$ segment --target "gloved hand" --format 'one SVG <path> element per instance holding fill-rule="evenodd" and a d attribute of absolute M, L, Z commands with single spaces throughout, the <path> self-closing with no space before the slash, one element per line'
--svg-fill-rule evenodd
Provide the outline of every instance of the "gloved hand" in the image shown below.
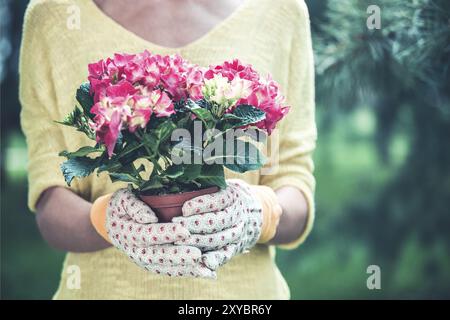
<path fill-rule="evenodd" d="M 100 198 L 95 202 L 91 210 L 91 220 L 97 231 L 105 237 L 117 248 L 123 252 L 136 264 L 150 271 L 171 276 L 185 276 L 215 278 L 215 274 L 202 263 L 201 259 L 202 253 L 198 248 L 188 245 L 175 245 L 174 242 L 188 239 L 190 235 L 189 231 L 177 223 L 157 223 L 158 219 L 150 207 L 140 200 L 130 191 L 126 189 L 121 189 L 110 196 Z M 106 235 L 102 228 L 106 230 Z"/>
<path fill-rule="evenodd" d="M 257 195 L 268 191 L 261 192 L 253 189 L 250 185 L 238 179 L 227 180 L 228 187 L 216 193 L 198 197 L 186 202 L 183 206 L 183 217 L 174 217 L 173 222 L 181 224 L 191 233 L 191 237 L 182 239 L 175 243 L 194 246 L 203 251 L 202 261 L 210 270 L 215 270 L 236 255 L 245 252 L 255 245 L 259 239 L 263 230 L 269 230 L 265 232 L 271 236 L 264 241 L 266 242 L 273 238 L 281 213 L 281 207 L 276 203 L 269 207 L 265 198 Z M 269 189 L 273 195 L 271 200 L 276 197 L 273 191 Z M 262 212 L 264 206 L 266 210 Z"/>

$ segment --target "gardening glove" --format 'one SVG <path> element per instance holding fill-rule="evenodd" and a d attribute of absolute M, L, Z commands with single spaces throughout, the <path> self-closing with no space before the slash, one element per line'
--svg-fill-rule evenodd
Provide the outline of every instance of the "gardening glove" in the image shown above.
<path fill-rule="evenodd" d="M 180 240 L 175 243 L 195 246 L 203 251 L 202 261 L 210 270 L 215 270 L 236 255 L 247 251 L 262 239 L 265 243 L 274 237 L 282 210 L 276 201 L 276 196 L 271 188 L 266 187 L 262 188 L 255 188 L 238 179 L 227 180 L 228 187 L 216 193 L 198 197 L 186 202 L 183 206 L 183 217 L 174 217 L 173 222 L 179 223 L 191 232 L 191 237 Z M 269 194 L 270 202 L 264 194 Z"/>
<path fill-rule="evenodd" d="M 155 273 L 173 276 L 185 276 L 215 278 L 215 273 L 208 269 L 201 260 L 202 253 L 198 248 L 188 245 L 175 245 L 174 242 L 188 239 L 190 235 L 189 231 L 177 223 L 157 223 L 158 219 L 152 209 L 127 189 L 121 189 L 113 194 L 99 198 L 94 203 L 91 210 L 91 221 L 98 232 L 117 248 L 128 256 L 137 265 Z"/>

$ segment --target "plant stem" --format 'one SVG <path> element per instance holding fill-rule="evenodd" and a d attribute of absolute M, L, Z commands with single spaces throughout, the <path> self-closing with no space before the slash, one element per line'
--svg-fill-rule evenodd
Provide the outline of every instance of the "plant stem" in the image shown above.
<path fill-rule="evenodd" d="M 138 149 L 144 145 L 141 143 L 136 146 L 132 148 L 121 154 L 120 155 L 119 157 L 118 155 L 118 159 L 120 159 L 132 152 Z"/>
<path fill-rule="evenodd" d="M 131 167 L 135 176 L 139 181 L 139 183 L 140 185 L 143 181 L 142 176 L 141 178 L 140 174 L 136 168 L 134 164 L 135 163 L 131 163 Z"/>

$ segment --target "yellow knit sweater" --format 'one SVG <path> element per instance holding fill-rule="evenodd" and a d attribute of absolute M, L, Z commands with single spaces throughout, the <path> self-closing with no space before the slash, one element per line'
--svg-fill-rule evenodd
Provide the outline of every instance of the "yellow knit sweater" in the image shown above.
<path fill-rule="evenodd" d="M 279 129 L 279 143 L 273 143 L 275 169 L 268 175 L 257 171 L 240 175 L 226 172 L 228 178 L 240 178 L 250 183 L 267 185 L 275 189 L 285 185 L 297 186 L 304 194 L 309 204 L 309 216 L 306 230 L 296 242 L 284 247 L 292 248 L 303 242 L 310 231 L 314 220 L 314 207 L 313 196 L 314 186 L 312 152 L 315 146 L 316 132 L 314 113 L 314 84 L 313 57 L 307 8 L 302 0 L 248 0 L 224 21 L 196 41 L 176 49 L 163 47 L 142 39 L 110 19 L 90 0 L 32 0 L 26 12 L 20 63 L 20 97 L 22 106 L 21 119 L 29 150 L 29 207 L 33 211 L 41 193 L 50 186 L 66 186 L 59 167 L 63 159 L 57 155 L 60 150 L 74 150 L 90 142 L 83 134 L 54 123 L 53 120 L 60 120 L 74 108 L 76 88 L 87 79 L 87 64 L 117 53 L 137 53 L 146 49 L 154 53 L 165 54 L 177 53 L 194 63 L 206 66 L 234 58 L 251 64 L 262 74 L 271 73 L 281 86 L 291 110 Z M 238 256 L 218 270 L 218 280 L 174 278 L 152 274 L 134 265 L 128 258 L 115 248 L 84 254 L 68 253 L 65 260 L 60 285 L 54 299 L 289 299 L 289 290 L 274 261 L 274 247 L 258 245 L 249 253 Z M 92 201 L 104 194 L 112 192 L 125 185 L 111 183 L 105 173 L 76 181 L 70 189 L 85 199 Z M 71 289 L 67 285 L 73 265 L 78 266 L 81 273 L 81 289 Z M 80 29 L 72 28 L 71 21 L 79 11 Z"/>

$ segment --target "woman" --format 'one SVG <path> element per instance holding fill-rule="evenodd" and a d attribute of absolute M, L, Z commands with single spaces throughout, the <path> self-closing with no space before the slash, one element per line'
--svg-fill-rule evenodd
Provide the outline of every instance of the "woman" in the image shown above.
<path fill-rule="evenodd" d="M 307 8 L 302 0 L 190 1 L 133 1 L 132 7 L 129 1 L 55 0 L 33 0 L 26 13 L 20 65 L 20 95 L 22 106 L 21 118 L 29 149 L 29 208 L 37 213 L 37 222 L 42 235 L 50 245 L 68 252 L 63 268 L 62 279 L 54 299 L 289 299 L 289 290 L 274 261 L 274 244 L 286 248 L 294 248 L 304 241 L 311 229 L 314 216 L 313 192 L 314 188 L 312 153 L 315 146 L 316 132 L 314 116 L 314 81 L 313 58 Z M 88 143 L 83 135 L 57 125 L 52 121 L 61 119 L 73 108 L 75 88 L 87 77 L 87 64 L 118 52 L 135 53 L 146 49 L 157 54 L 179 54 L 191 62 L 205 66 L 236 58 L 251 64 L 261 74 L 271 73 L 286 95 L 291 110 L 279 129 L 279 143 L 274 145 L 278 158 L 275 173 L 252 172 L 242 175 L 226 172 L 230 186 L 216 195 L 218 200 L 237 192 L 246 200 L 238 208 L 234 200 L 215 210 L 252 210 L 258 213 L 252 238 L 245 237 L 249 230 L 238 230 L 235 241 L 221 242 L 213 260 L 208 260 L 192 239 L 206 233 L 219 240 L 219 234 L 203 225 L 203 217 L 212 212 L 193 201 L 194 210 L 182 214 L 197 217 L 201 224 L 197 231 L 181 226 L 180 222 L 192 217 L 181 217 L 175 225 L 179 230 L 171 235 L 185 241 L 185 248 L 193 248 L 195 264 L 191 264 L 189 272 L 177 263 L 163 264 L 154 261 L 142 263 L 142 256 L 134 255 L 116 241 L 109 239 L 115 214 L 120 206 L 125 209 L 127 220 L 132 216 L 134 225 L 157 223 L 150 208 L 145 207 L 122 189 L 124 185 L 111 183 L 106 175 L 94 176 L 77 181 L 67 189 L 59 167 L 62 159 L 57 155 L 60 150 L 73 149 Z M 80 267 L 81 287 L 75 290 L 67 286 L 72 264 Z M 171 239 L 165 245 L 173 250 L 178 244 Z M 142 212 L 151 215 L 146 221 L 139 220 Z M 178 277 L 158 275 L 161 271 Z M 136 202 L 141 211 L 131 209 Z M 206 279 L 217 273 L 217 280 Z M 155 245 L 149 237 L 147 246 Z M 231 252 L 225 250 L 235 244 Z"/>

